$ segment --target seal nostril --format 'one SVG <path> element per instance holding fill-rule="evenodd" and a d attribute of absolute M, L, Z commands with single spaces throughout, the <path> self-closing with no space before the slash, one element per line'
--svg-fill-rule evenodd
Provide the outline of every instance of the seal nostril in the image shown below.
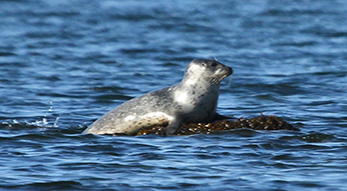
<path fill-rule="evenodd" d="M 217 66 L 217 62 L 214 62 L 210 65 L 214 67 Z"/>

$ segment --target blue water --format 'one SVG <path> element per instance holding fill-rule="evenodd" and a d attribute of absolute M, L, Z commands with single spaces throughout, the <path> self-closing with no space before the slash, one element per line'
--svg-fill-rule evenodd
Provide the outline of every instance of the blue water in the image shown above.
<path fill-rule="evenodd" d="M 233 1 L 134 1 L 88 0 L 84 1 L 64 0 L 54 1 L 26 0 L 10 1 L 2 0 L 0 7 L 0 190 L 347 190 L 347 107 L 346 94 L 347 84 L 347 0 L 294 0 L 283 1 L 261 0 Z M 136 96 L 177 83 L 181 80 L 186 65 L 194 58 L 215 58 L 234 69 L 233 77 L 222 82 L 218 110 L 221 114 L 247 118 L 261 115 L 276 115 L 300 128 L 301 132 L 283 131 L 257 131 L 244 129 L 220 133 L 165 137 L 155 136 L 122 137 L 79 134 L 96 119 L 114 107 Z"/>

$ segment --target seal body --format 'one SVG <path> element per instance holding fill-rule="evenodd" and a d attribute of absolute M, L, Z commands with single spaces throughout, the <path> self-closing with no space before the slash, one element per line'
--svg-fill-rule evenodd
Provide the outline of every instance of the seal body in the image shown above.
<path fill-rule="evenodd" d="M 137 133 L 142 127 L 146 127 L 154 125 L 168 125 L 166 129 L 166 134 L 171 135 L 176 133 L 183 122 L 210 122 L 221 116 L 216 113 L 217 103 L 219 94 L 220 82 L 226 77 L 233 73 L 231 68 L 222 64 L 215 60 L 199 59 L 192 60 L 187 68 L 183 79 L 179 84 L 156 91 L 145 94 L 144 95 L 130 100 L 113 109 L 94 122 L 91 126 L 86 129 L 83 133 L 98 134 L 122 134 L 133 135 Z"/>

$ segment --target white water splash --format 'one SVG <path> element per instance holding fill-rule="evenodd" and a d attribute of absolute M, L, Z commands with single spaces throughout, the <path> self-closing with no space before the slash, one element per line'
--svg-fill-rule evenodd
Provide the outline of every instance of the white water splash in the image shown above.
<path fill-rule="evenodd" d="M 48 102 L 50 103 L 50 107 L 49 108 L 43 117 L 42 120 L 38 120 L 33 123 L 33 125 L 39 126 L 42 127 L 58 127 L 58 121 L 60 117 L 58 117 L 54 120 L 53 125 L 48 125 L 50 124 L 49 119 L 47 116 L 52 113 L 53 109 L 53 102 L 51 101 L 52 102 Z"/>

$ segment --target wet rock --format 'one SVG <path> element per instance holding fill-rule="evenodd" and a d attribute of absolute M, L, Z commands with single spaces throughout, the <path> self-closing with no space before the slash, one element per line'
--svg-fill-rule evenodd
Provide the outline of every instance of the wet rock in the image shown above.
<path fill-rule="evenodd" d="M 261 116 L 248 119 L 246 118 L 241 118 L 234 121 L 227 120 L 223 120 L 217 121 L 210 123 L 183 123 L 177 135 L 184 135 L 199 134 L 203 133 L 207 134 L 213 132 L 223 131 L 237 129 L 245 128 L 257 130 L 289 130 L 298 131 L 300 130 L 289 123 L 278 117 L 269 115 L 270 116 L 261 115 Z M 150 134 L 165 135 L 165 126 L 153 126 L 149 127 L 145 127 L 140 130 L 136 135 L 148 135 Z"/>

